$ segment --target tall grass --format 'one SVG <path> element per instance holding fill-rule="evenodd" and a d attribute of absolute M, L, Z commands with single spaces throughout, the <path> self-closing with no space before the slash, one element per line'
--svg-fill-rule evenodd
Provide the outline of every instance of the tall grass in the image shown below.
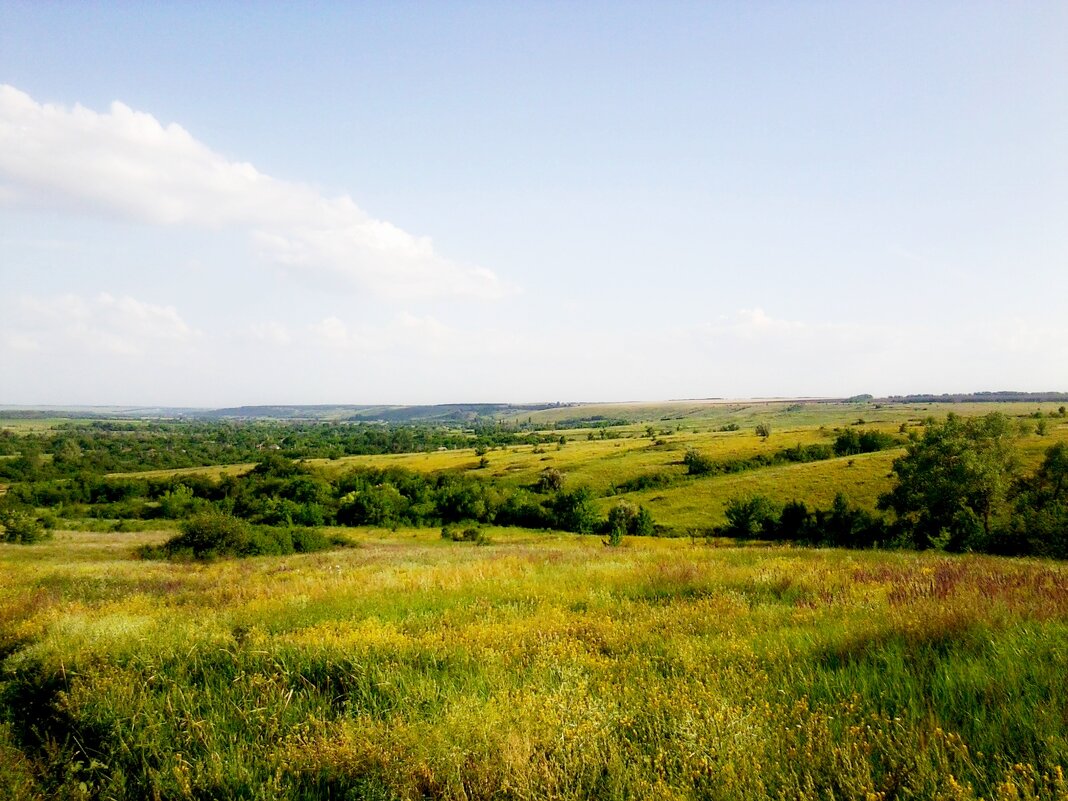
<path fill-rule="evenodd" d="M 0 693 L 0 798 L 135 798 L 1065 798 L 1064 764 L 1068 759 L 1068 567 L 1039 561 L 912 554 L 713 547 L 688 541 L 626 540 L 623 548 L 603 548 L 597 538 L 490 530 L 490 546 L 442 540 L 437 531 L 353 532 L 357 547 L 337 552 L 195 565 L 137 561 L 134 548 L 162 541 L 166 534 L 60 533 L 52 544 L 0 547 L 0 647 L 5 648 Z"/>

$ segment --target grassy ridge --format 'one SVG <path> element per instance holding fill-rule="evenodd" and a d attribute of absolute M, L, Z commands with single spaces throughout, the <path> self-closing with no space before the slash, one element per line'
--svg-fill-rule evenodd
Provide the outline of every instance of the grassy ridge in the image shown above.
<path fill-rule="evenodd" d="M 333 553 L 194 565 L 136 561 L 133 549 L 166 536 L 62 533 L 49 545 L 0 546 L 0 653 L 6 654 L 0 689 L 0 794 L 5 797 L 170 798 L 1058 798 L 1068 792 L 1061 770 L 1068 760 L 1068 650 L 1068 567 L 1035 561 L 915 554 L 694 546 L 687 540 L 631 540 L 625 548 L 603 549 L 595 538 L 489 530 L 489 547 L 450 543 L 426 530 L 348 532 L 359 547 Z"/>

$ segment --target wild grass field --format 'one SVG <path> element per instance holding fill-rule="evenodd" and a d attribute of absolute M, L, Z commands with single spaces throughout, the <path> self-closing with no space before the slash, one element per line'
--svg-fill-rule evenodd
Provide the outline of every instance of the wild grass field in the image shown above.
<path fill-rule="evenodd" d="M 139 561 L 136 546 L 161 540 L 166 533 L 112 534 L 63 532 L 45 545 L 0 547 L 0 651 L 5 657 L 0 695 L 0 796 L 7 798 L 382 798 L 716 798 L 729 799 L 828 798 L 1065 798 L 1068 743 L 1068 567 L 1043 561 L 929 554 L 713 546 L 684 539 L 629 539 L 622 548 L 604 548 L 597 537 L 492 529 L 486 546 L 443 541 L 434 530 L 348 531 L 353 547 L 314 555 L 194 564 Z"/>

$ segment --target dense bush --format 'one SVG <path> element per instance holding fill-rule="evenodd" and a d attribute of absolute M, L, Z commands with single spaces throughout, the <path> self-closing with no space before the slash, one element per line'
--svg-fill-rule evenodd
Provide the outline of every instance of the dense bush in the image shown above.
<path fill-rule="evenodd" d="M 618 493 L 634 492 L 649 489 L 658 489 L 670 486 L 676 482 L 676 475 L 663 471 L 655 471 L 640 475 L 616 485 L 614 489 Z"/>
<path fill-rule="evenodd" d="M 175 557 L 185 556 L 197 559 L 206 559 L 231 556 L 240 557 L 267 555 L 284 555 L 317 551 L 343 544 L 343 540 L 328 537 L 321 532 L 307 528 L 254 526 L 231 515 L 217 512 L 209 512 L 197 515 L 181 523 L 180 534 L 164 543 L 161 550 L 164 555 Z"/>
<path fill-rule="evenodd" d="M 886 543 L 891 533 L 882 518 L 857 507 L 851 507 L 843 495 L 838 492 L 830 509 L 810 511 L 803 501 L 791 500 L 780 509 L 774 502 L 761 494 L 729 499 L 726 508 L 727 526 L 714 530 L 716 534 L 746 539 L 759 538 L 771 540 L 785 540 L 811 545 L 850 548 L 870 547 Z"/>
<path fill-rule="evenodd" d="M 611 535 L 616 533 L 620 535 L 653 536 L 655 532 L 652 517 L 648 510 L 625 500 L 621 500 L 615 504 L 609 512 L 605 525 L 606 531 Z"/>
<path fill-rule="evenodd" d="M 761 495 L 748 495 L 750 496 L 732 498 L 726 503 L 725 512 L 727 525 L 722 531 L 723 535 L 745 539 L 761 536 L 772 537 L 779 515 L 779 511 L 773 502 Z"/>
<path fill-rule="evenodd" d="M 1010 490 L 1014 512 L 1007 525 L 996 531 L 990 543 L 990 550 L 1000 553 L 1032 553 L 1059 558 L 1068 558 L 1068 445 L 1058 443 L 1047 448 L 1043 462 L 1032 476 L 1019 479 Z"/>
<path fill-rule="evenodd" d="M 860 431 L 850 428 L 841 431 L 837 436 L 833 446 L 834 454 L 838 456 L 846 456 L 879 451 L 894 447 L 900 444 L 899 440 L 890 434 L 874 430 Z"/>
<path fill-rule="evenodd" d="M 12 503 L 4 503 L 0 508 L 0 541 L 15 544 L 31 544 L 51 537 L 51 532 L 43 526 L 32 510 Z"/>
<path fill-rule="evenodd" d="M 710 475 L 729 474 L 789 463 L 800 463 L 825 460 L 832 458 L 834 454 L 830 446 L 823 444 L 814 444 L 806 445 L 796 444 L 795 446 L 787 447 L 770 454 L 759 454 L 751 457 L 730 459 L 716 461 L 692 448 L 687 451 L 683 460 L 689 475 Z"/>
<path fill-rule="evenodd" d="M 717 463 L 712 459 L 696 450 L 691 448 L 686 451 L 683 461 L 686 466 L 689 475 L 702 475 L 716 471 Z"/>

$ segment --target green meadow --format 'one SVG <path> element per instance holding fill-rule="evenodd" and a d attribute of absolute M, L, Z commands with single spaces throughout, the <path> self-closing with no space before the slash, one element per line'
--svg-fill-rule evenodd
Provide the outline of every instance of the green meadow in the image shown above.
<path fill-rule="evenodd" d="M 0 798 L 14 799 L 828 799 L 1068 799 L 1068 564 L 1051 560 L 922 551 L 807 548 L 704 536 L 722 522 L 729 499 L 756 494 L 827 507 L 839 492 L 861 508 L 874 509 L 909 433 L 946 407 L 851 404 L 705 404 L 543 410 L 553 437 L 531 444 L 307 460 L 315 476 L 336 477 L 357 466 L 399 466 L 423 473 L 457 472 L 510 487 L 529 487 L 550 467 L 560 472 L 566 487 L 589 487 L 603 514 L 622 499 L 646 507 L 666 537 L 624 537 L 621 547 L 606 547 L 602 535 L 483 526 L 476 542 L 452 541 L 435 528 L 329 527 L 345 546 L 315 553 L 206 561 L 146 559 L 144 553 L 176 534 L 172 520 L 124 520 L 124 531 L 106 531 L 112 521 L 60 518 L 53 538 L 30 545 L 0 544 Z M 830 444 L 848 427 L 894 434 L 903 444 L 875 452 L 706 475 L 688 475 L 683 456 L 693 450 L 721 463 L 770 455 L 784 448 Z M 1051 415 L 1057 404 L 997 405 L 1020 426 L 1019 460 L 1032 470 L 1052 443 L 1068 441 L 1068 421 Z M 252 464 L 134 473 L 138 476 L 241 475 Z M 582 415 L 616 421 L 618 425 L 563 425 Z M 957 405 L 952 411 L 985 415 L 993 404 Z M 1051 422 L 1040 435 L 1028 427 L 1039 409 Z"/>
<path fill-rule="evenodd" d="M 139 561 L 136 546 L 162 540 L 166 533 L 112 534 L 61 532 L 48 544 L 0 547 L 0 646 L 5 654 L 0 731 L 0 788 L 5 798 L 562 798 L 1065 798 L 1068 739 L 1068 569 L 1057 563 L 988 557 L 761 547 L 719 547 L 686 539 L 633 539 L 611 550 L 589 536 L 490 529 L 488 545 L 446 542 L 434 530 L 350 531 L 351 547 L 315 555 L 192 563 Z"/>

